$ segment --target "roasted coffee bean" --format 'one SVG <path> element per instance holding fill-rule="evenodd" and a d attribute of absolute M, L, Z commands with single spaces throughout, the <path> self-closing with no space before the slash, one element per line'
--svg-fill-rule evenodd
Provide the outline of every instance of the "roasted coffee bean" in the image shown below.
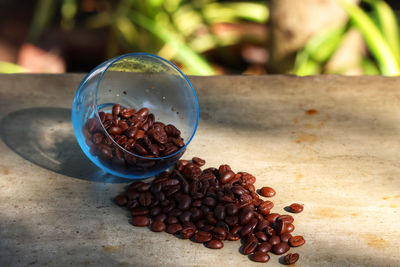
<path fill-rule="evenodd" d="M 192 160 L 192 162 L 198 166 L 199 167 L 200 167 L 204 166 L 206 162 L 205 161 L 205 160 L 198 157 L 193 157 Z"/>
<path fill-rule="evenodd" d="M 267 252 L 268 252 L 272 249 L 272 245 L 268 242 L 262 242 L 259 244 L 258 245 L 256 249 L 256 251 Z"/>
<path fill-rule="evenodd" d="M 171 224 L 167 227 L 166 232 L 170 234 L 175 234 L 179 233 L 182 229 L 182 225 L 178 223 L 174 224 Z"/>
<path fill-rule="evenodd" d="M 159 215 L 161 212 L 161 208 L 157 206 L 155 207 L 153 207 L 150 211 L 150 215 L 151 217 L 155 217 Z"/>
<path fill-rule="evenodd" d="M 203 231 L 212 232 L 212 231 L 215 227 L 212 225 L 207 224 L 203 226 L 202 229 Z"/>
<path fill-rule="evenodd" d="M 197 229 L 196 227 L 193 223 L 189 222 L 184 222 L 182 225 L 182 229 L 180 233 L 181 237 L 184 239 L 188 239 L 192 237 L 195 233 Z"/>
<path fill-rule="evenodd" d="M 281 220 L 277 220 L 275 224 L 275 230 L 277 234 L 281 235 L 287 232 L 288 232 L 288 223 L 284 222 L 286 221 Z"/>
<path fill-rule="evenodd" d="M 106 114 L 105 113 L 101 111 L 100 113 L 99 111 L 99 117 L 101 122 L 104 123 L 105 121 Z"/>
<path fill-rule="evenodd" d="M 254 230 L 258 222 L 259 221 L 255 218 L 253 218 L 244 226 L 243 227 L 240 233 L 241 237 L 246 236 L 250 234 L 253 233 Z"/>
<path fill-rule="evenodd" d="M 266 227 L 270 225 L 270 222 L 264 219 L 261 219 L 261 221 L 260 219 L 256 228 L 257 231 L 263 231 Z"/>
<path fill-rule="evenodd" d="M 270 222 L 272 223 L 275 222 L 280 215 L 280 214 L 275 213 L 271 213 L 267 215 L 266 214 L 266 219 Z"/>
<path fill-rule="evenodd" d="M 293 224 L 287 224 L 287 232 L 289 232 L 289 233 L 294 231 L 295 227 Z"/>
<path fill-rule="evenodd" d="M 299 258 L 299 254 L 297 253 L 291 253 L 287 254 L 284 258 L 284 260 L 285 264 L 289 265 L 293 264 L 297 262 Z"/>
<path fill-rule="evenodd" d="M 280 242 L 282 243 L 279 243 L 273 246 L 271 251 L 275 254 L 278 255 L 280 255 L 286 253 L 290 248 L 288 244 L 289 243 L 284 242 Z"/>
<path fill-rule="evenodd" d="M 119 135 L 122 133 L 122 129 L 119 127 L 117 126 L 113 126 L 109 128 L 108 131 L 110 135 L 118 136 Z"/>
<path fill-rule="evenodd" d="M 196 221 L 202 218 L 203 216 L 203 214 L 201 210 L 194 207 L 193 206 L 190 210 L 191 214 L 191 219 L 194 221 Z"/>
<path fill-rule="evenodd" d="M 261 232 L 256 232 L 255 235 L 261 243 L 262 242 L 268 241 L 268 238 L 266 234 L 265 233 L 260 231 Z"/>
<path fill-rule="evenodd" d="M 255 239 L 251 239 L 247 241 L 244 245 L 242 249 L 242 253 L 246 255 L 248 255 L 254 252 L 258 245 L 258 242 L 256 238 Z"/>
<path fill-rule="evenodd" d="M 240 224 L 244 225 L 245 224 L 246 224 L 252 219 L 254 215 L 254 211 L 252 209 L 248 208 L 243 208 L 240 212 L 239 214 Z"/>
<path fill-rule="evenodd" d="M 147 108 L 143 108 L 139 109 L 136 113 L 136 115 L 143 117 L 147 117 L 149 113 L 149 109 Z"/>
<path fill-rule="evenodd" d="M 239 209 L 238 209 L 236 204 L 231 203 L 226 205 L 225 204 L 225 209 L 226 213 L 228 216 L 232 216 L 237 215 Z"/>
<path fill-rule="evenodd" d="M 147 208 L 143 207 L 138 207 L 136 208 L 132 208 L 131 211 L 131 215 L 134 216 L 140 216 L 147 215 L 149 214 L 149 210 Z"/>
<path fill-rule="evenodd" d="M 237 234 L 233 234 L 229 232 L 228 231 L 226 238 L 226 240 L 232 241 L 236 241 L 240 239 L 240 236 Z"/>
<path fill-rule="evenodd" d="M 260 190 L 260 195 L 264 196 L 265 197 L 271 197 L 275 196 L 276 193 L 274 189 L 270 187 L 262 187 Z"/>
<path fill-rule="evenodd" d="M 163 222 L 167 219 L 167 215 L 163 213 L 162 213 L 158 215 L 157 215 L 155 219 L 153 220 L 158 221 L 163 221 Z"/>
<path fill-rule="evenodd" d="M 204 204 L 210 207 L 214 207 L 217 203 L 215 199 L 211 197 L 207 197 L 203 199 L 203 204 Z"/>
<path fill-rule="evenodd" d="M 200 243 L 202 243 L 210 241 L 212 238 L 212 234 L 208 232 L 204 231 L 199 231 L 195 233 L 195 240 Z"/>
<path fill-rule="evenodd" d="M 112 115 L 116 117 L 117 116 L 118 116 L 122 109 L 120 105 L 121 104 L 115 104 L 112 109 Z"/>
<path fill-rule="evenodd" d="M 96 145 L 102 144 L 101 143 L 103 140 L 103 134 L 99 133 L 95 133 L 92 137 L 92 142 Z"/>
<path fill-rule="evenodd" d="M 243 227 L 244 226 L 238 225 L 233 227 L 232 228 L 230 232 L 233 234 L 236 234 L 240 232 Z"/>
<path fill-rule="evenodd" d="M 274 235 L 270 237 L 268 242 L 273 246 L 279 244 L 281 241 L 280 237 L 276 235 Z"/>
<path fill-rule="evenodd" d="M 214 215 L 217 220 L 224 220 L 225 218 L 225 207 L 221 205 L 217 205 L 214 210 Z"/>
<path fill-rule="evenodd" d="M 267 226 L 264 231 L 265 231 L 265 232 L 268 236 L 272 236 L 277 234 L 276 233 L 273 227 L 269 226 Z"/>
<path fill-rule="evenodd" d="M 306 243 L 305 242 L 305 241 L 303 237 L 304 236 L 292 236 L 289 240 L 289 242 L 290 246 L 295 247 L 301 246 Z"/>
<path fill-rule="evenodd" d="M 154 221 L 151 225 L 151 230 L 155 232 L 161 232 L 165 230 L 166 228 L 166 226 L 164 222 L 160 221 L 156 221 L 158 220 Z"/>
<path fill-rule="evenodd" d="M 282 242 L 289 242 L 289 241 L 292 236 L 290 233 L 285 233 L 280 236 Z"/>
<path fill-rule="evenodd" d="M 143 138 L 145 135 L 145 131 L 141 130 L 137 130 L 137 131 L 134 137 L 132 137 L 136 140 Z"/>
<path fill-rule="evenodd" d="M 177 137 L 179 137 L 181 133 L 180 132 L 174 125 L 169 124 L 164 127 L 164 129 L 168 136 Z"/>
<path fill-rule="evenodd" d="M 236 216 L 228 216 L 226 217 L 225 218 L 225 222 L 230 226 L 234 226 L 238 224 L 239 220 L 240 219 Z"/>
<path fill-rule="evenodd" d="M 277 220 L 281 220 L 287 222 L 285 223 L 289 223 L 289 224 L 294 222 L 294 218 L 290 215 L 279 215 L 281 216 L 277 217 Z"/>
<path fill-rule="evenodd" d="M 270 256 L 265 252 L 258 251 L 256 252 L 255 253 L 251 255 L 250 259 L 253 261 L 258 262 L 268 262 L 270 260 Z"/>
<path fill-rule="evenodd" d="M 226 237 L 226 230 L 223 228 L 219 227 L 215 227 L 215 229 L 214 227 L 212 231 L 213 233 L 213 237 L 216 239 L 220 240 L 224 240 Z"/>
<path fill-rule="evenodd" d="M 195 207 L 201 207 L 202 205 L 202 200 L 198 199 L 200 200 L 195 200 L 192 202 L 192 206 Z"/>
<path fill-rule="evenodd" d="M 148 191 L 145 192 L 140 194 L 139 197 L 139 203 L 143 206 L 145 207 L 150 206 L 152 199 L 152 194 Z"/>
<path fill-rule="evenodd" d="M 303 205 L 296 203 L 294 203 L 290 205 L 290 210 L 295 213 L 299 213 L 303 211 L 304 208 Z"/>
<path fill-rule="evenodd" d="M 211 240 L 206 243 L 205 242 L 206 247 L 210 248 L 211 249 L 219 249 L 223 248 L 224 245 L 222 241 L 218 240 L 214 240 L 216 239 L 212 240 Z"/>
<path fill-rule="evenodd" d="M 190 206 L 192 202 L 192 200 L 190 196 L 185 194 L 181 194 L 177 196 L 176 195 L 177 205 L 178 209 L 185 210 L 189 209 Z"/>
<path fill-rule="evenodd" d="M 129 200 L 126 205 L 126 207 L 130 209 L 134 208 L 139 207 L 140 204 L 139 203 L 137 200 Z"/>
<path fill-rule="evenodd" d="M 173 216 L 169 216 L 165 221 L 168 225 L 173 224 L 179 223 L 179 221 L 177 217 Z"/>
<path fill-rule="evenodd" d="M 234 178 L 235 174 L 233 171 L 229 170 L 221 174 L 220 179 L 219 177 L 220 183 L 224 184 L 227 183 Z"/>
<path fill-rule="evenodd" d="M 128 200 L 126 196 L 124 195 L 118 195 L 114 200 L 117 205 L 121 206 L 125 206 L 127 204 Z"/>
<path fill-rule="evenodd" d="M 218 171 L 218 172 L 221 176 L 224 172 L 229 171 L 231 170 L 230 166 L 225 164 L 224 165 L 220 165 Z"/>
<path fill-rule="evenodd" d="M 135 189 L 139 192 L 143 192 L 146 191 L 150 189 L 151 185 L 150 183 L 145 183 L 143 184 L 137 188 Z"/>
<path fill-rule="evenodd" d="M 214 225 L 218 222 L 217 221 L 214 216 L 213 213 L 214 212 L 210 212 L 206 214 L 205 218 L 208 223 Z"/>
<path fill-rule="evenodd" d="M 112 147 L 111 149 L 110 147 L 106 145 L 101 144 L 98 146 L 99 152 L 99 156 L 104 159 L 107 160 L 108 160 L 112 159 L 113 155 L 112 151 Z"/>
<path fill-rule="evenodd" d="M 168 139 L 166 132 L 162 130 L 158 130 L 160 131 L 154 131 L 154 133 L 152 133 L 151 138 L 156 142 L 160 144 L 166 144 Z"/>
<path fill-rule="evenodd" d="M 133 126 L 129 127 L 129 128 L 125 130 L 125 133 L 128 138 L 133 138 L 133 140 L 135 136 L 137 131 L 138 131 L 138 128 L 136 126 Z"/>
<path fill-rule="evenodd" d="M 150 219 L 148 217 L 144 216 L 134 216 L 132 220 L 132 224 L 135 226 L 141 227 L 148 226 L 150 223 Z"/>
<path fill-rule="evenodd" d="M 179 220 L 183 223 L 184 222 L 189 222 L 191 218 L 191 213 L 190 211 L 186 211 L 184 212 L 179 216 Z"/>

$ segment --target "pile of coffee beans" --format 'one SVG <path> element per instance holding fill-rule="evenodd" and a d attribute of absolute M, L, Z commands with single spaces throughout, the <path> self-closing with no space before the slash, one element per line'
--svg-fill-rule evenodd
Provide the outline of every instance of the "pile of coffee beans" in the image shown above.
<path fill-rule="evenodd" d="M 181 137 L 181 133 L 174 125 L 170 124 L 166 125 L 159 121 L 155 121 L 155 116 L 150 112 L 148 108 L 142 108 L 138 110 L 123 107 L 119 104 L 115 104 L 112 108 L 112 112 L 107 112 L 100 111 L 99 114 L 100 121 L 96 116 L 88 119 L 84 129 L 87 144 L 90 146 L 92 154 L 98 156 L 104 163 L 113 165 L 113 167 L 133 167 L 139 169 L 151 168 L 156 164 L 164 164 L 160 168 L 177 159 L 175 157 L 169 160 L 155 161 L 152 158 L 164 157 L 173 154 L 186 145 Z M 101 126 L 101 122 L 109 135 L 106 134 Z M 130 153 L 125 153 L 128 151 L 140 157 L 136 157 Z M 149 160 L 143 159 L 142 157 L 148 158 Z"/>
<path fill-rule="evenodd" d="M 294 218 L 290 215 L 283 215 L 270 212 L 274 205 L 271 201 L 261 199 L 257 193 L 254 185 L 256 178 L 251 174 L 244 172 L 233 173 L 229 165 L 222 165 L 217 168 L 200 169 L 206 162 L 202 159 L 195 157 L 191 162 L 184 160 L 179 160 L 172 172 L 163 172 L 150 183 L 139 181 L 130 184 L 124 193 L 117 196 L 114 201 L 119 205 L 128 207 L 132 216 L 132 225 L 142 227 L 148 226 L 154 232 L 165 232 L 176 235 L 184 239 L 190 239 L 212 249 L 219 249 L 223 248 L 225 240 L 232 241 L 243 240 L 242 253 L 246 255 L 250 255 L 250 259 L 257 262 L 268 262 L 270 258 L 269 252 L 279 255 L 286 253 L 292 247 L 297 247 L 302 245 L 306 242 L 302 236 L 295 236 L 291 234 L 295 228 L 293 224 Z M 300 256 L 295 253 L 286 255 L 283 261 L 287 264 L 294 264 Z M 259 193 L 270 197 L 276 193 L 274 189 L 264 187 Z"/>

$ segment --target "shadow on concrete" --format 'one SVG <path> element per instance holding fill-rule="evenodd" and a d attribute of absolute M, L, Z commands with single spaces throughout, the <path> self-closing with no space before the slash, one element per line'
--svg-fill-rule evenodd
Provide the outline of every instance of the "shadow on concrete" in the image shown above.
<path fill-rule="evenodd" d="M 93 164 L 84 154 L 76 140 L 73 131 L 71 120 L 71 110 L 67 109 L 51 107 L 39 107 L 35 108 L 22 109 L 12 113 L 3 118 L 0 123 L 0 136 L 5 144 L 22 157 L 27 160 L 41 167 L 57 173 L 75 178 L 91 181 L 110 183 L 126 183 L 130 180 L 116 177 L 106 173 Z"/>

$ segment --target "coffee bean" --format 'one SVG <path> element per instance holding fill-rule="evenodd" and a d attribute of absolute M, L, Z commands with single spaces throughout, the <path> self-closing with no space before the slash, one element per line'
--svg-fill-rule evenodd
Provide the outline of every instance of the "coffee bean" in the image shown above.
<path fill-rule="evenodd" d="M 289 232 L 289 233 L 294 231 L 295 227 L 293 224 L 287 224 L 287 232 Z"/>
<path fill-rule="evenodd" d="M 182 229 L 182 225 L 177 223 L 175 224 L 171 224 L 167 227 L 166 232 L 170 234 L 175 234 L 179 233 Z"/>
<path fill-rule="evenodd" d="M 214 215 L 217 220 L 224 220 L 225 218 L 225 207 L 221 205 L 219 205 L 215 207 L 214 211 Z"/>
<path fill-rule="evenodd" d="M 132 220 L 132 224 L 135 226 L 141 227 L 148 226 L 150 223 L 150 219 L 148 217 L 144 216 L 134 216 Z"/>
<path fill-rule="evenodd" d="M 112 109 L 112 115 L 116 117 L 116 115 L 117 117 L 122 109 L 120 105 L 121 104 L 115 104 Z"/>
<path fill-rule="evenodd" d="M 268 242 L 273 246 L 279 244 L 281 241 L 279 236 L 275 235 L 274 235 L 270 237 Z"/>
<path fill-rule="evenodd" d="M 264 196 L 265 197 L 271 197 L 275 196 L 276 193 L 274 189 L 270 187 L 262 187 L 260 190 L 260 195 Z"/>
<path fill-rule="evenodd" d="M 223 184 L 227 183 L 234 178 L 235 174 L 233 171 L 229 170 L 221 174 L 220 178 L 220 182 Z"/>
<path fill-rule="evenodd" d="M 236 204 L 231 203 L 226 205 L 225 206 L 226 214 L 229 216 L 233 216 L 237 214 L 238 213 L 238 209 L 236 205 Z"/>
<path fill-rule="evenodd" d="M 285 233 L 280 236 L 282 242 L 289 242 L 289 239 L 293 236 L 289 233 Z"/>
<path fill-rule="evenodd" d="M 258 242 L 256 238 L 250 240 L 245 243 L 242 249 L 242 253 L 246 255 L 248 255 L 254 252 L 257 246 L 258 246 Z"/>
<path fill-rule="evenodd" d="M 305 242 L 305 241 L 303 237 L 304 236 L 292 236 L 289 240 L 289 242 L 290 246 L 295 247 L 301 246 L 306 243 Z"/>
<path fill-rule="evenodd" d="M 188 239 L 192 237 L 195 233 L 197 228 L 196 227 L 193 223 L 186 221 L 188 222 L 184 222 L 182 226 L 183 227 L 180 232 L 180 236 L 184 239 Z"/>
<path fill-rule="evenodd" d="M 290 210 L 295 213 L 299 213 L 303 211 L 304 208 L 303 205 L 296 203 L 294 203 L 290 205 Z"/>
<path fill-rule="evenodd" d="M 254 215 L 254 211 L 252 209 L 248 208 L 243 208 L 240 212 L 239 216 L 240 222 L 242 225 L 246 224 L 252 219 Z"/>
<path fill-rule="evenodd" d="M 262 242 L 259 244 L 258 245 L 256 249 L 256 251 L 267 252 L 268 252 L 272 249 L 272 245 L 268 242 Z"/>
<path fill-rule="evenodd" d="M 192 162 L 198 166 L 199 167 L 200 167 L 204 166 L 206 162 L 205 161 L 205 160 L 198 157 L 193 157 L 192 160 Z"/>
<path fill-rule="evenodd" d="M 276 221 L 276 220 L 280 215 L 281 214 L 273 213 L 269 213 L 271 214 L 266 215 L 266 219 L 270 222 L 272 223 Z"/>
<path fill-rule="evenodd" d="M 268 262 L 270 260 L 270 256 L 265 252 L 258 251 L 253 254 L 252 254 L 250 258 L 252 258 L 250 259 L 256 262 Z"/>
<path fill-rule="evenodd" d="M 284 221 L 289 224 L 294 222 L 294 218 L 290 215 L 281 215 L 277 217 L 277 220 L 280 220 Z"/>
<path fill-rule="evenodd" d="M 217 202 L 216 201 L 214 198 L 210 197 L 207 197 L 203 199 L 203 204 L 207 205 L 207 206 L 211 207 L 215 206 Z"/>
<path fill-rule="evenodd" d="M 255 235 L 261 243 L 262 242 L 268 241 L 268 238 L 266 234 L 265 233 L 260 231 L 261 232 L 256 232 Z"/>
<path fill-rule="evenodd" d="M 165 230 L 166 228 L 166 226 L 164 222 L 160 221 L 156 221 L 158 220 L 154 221 L 151 225 L 151 230 L 155 232 L 161 232 Z"/>
<path fill-rule="evenodd" d="M 284 242 L 280 242 L 282 243 L 279 243 L 273 246 L 271 251 L 275 254 L 278 255 L 280 255 L 286 253 L 290 248 L 288 244 L 289 243 Z"/>
<path fill-rule="evenodd" d="M 270 225 L 270 222 L 264 219 L 261 220 L 260 219 L 256 228 L 257 231 L 263 231 L 266 227 Z"/>
<path fill-rule="evenodd" d="M 117 205 L 121 206 L 125 206 L 127 204 L 128 200 L 126 196 L 124 195 L 118 195 L 114 200 Z"/>
<path fill-rule="evenodd" d="M 147 208 L 143 207 L 138 207 L 131 209 L 131 215 L 134 216 L 140 216 L 147 215 L 149 214 L 149 210 Z"/>
<path fill-rule="evenodd" d="M 167 219 L 167 215 L 163 213 L 162 213 L 158 215 L 157 215 L 155 219 L 153 220 L 158 221 L 163 221 L 163 222 Z"/>
<path fill-rule="evenodd" d="M 190 206 L 192 202 L 192 200 L 189 195 L 183 194 L 179 195 L 176 198 L 178 205 L 178 209 L 184 210 L 189 209 Z"/>
<path fill-rule="evenodd" d="M 208 232 L 204 231 L 199 231 L 197 232 L 196 232 L 195 236 L 195 240 L 200 243 L 208 242 L 209 241 L 212 239 L 212 234 Z"/>
<path fill-rule="evenodd" d="M 211 240 L 206 243 L 205 243 L 207 248 L 214 249 L 219 249 L 223 248 L 224 245 L 222 241 L 218 240 Z"/>
<path fill-rule="evenodd" d="M 179 223 L 179 221 L 177 217 L 173 216 L 169 216 L 165 221 L 168 225 Z"/>
<path fill-rule="evenodd" d="M 214 227 L 212 231 L 213 233 L 213 237 L 216 239 L 220 240 L 224 240 L 226 237 L 226 230 L 223 228 L 219 227 L 215 227 L 215 229 Z"/>
<path fill-rule="evenodd" d="M 297 262 L 299 258 L 299 254 L 297 253 L 291 253 L 287 254 L 284 258 L 284 260 L 285 264 L 289 265 L 293 264 Z"/>
<path fill-rule="evenodd" d="M 281 235 L 287 232 L 288 232 L 288 223 L 284 222 L 286 221 L 281 220 L 277 220 L 276 223 L 275 230 L 277 234 Z"/>

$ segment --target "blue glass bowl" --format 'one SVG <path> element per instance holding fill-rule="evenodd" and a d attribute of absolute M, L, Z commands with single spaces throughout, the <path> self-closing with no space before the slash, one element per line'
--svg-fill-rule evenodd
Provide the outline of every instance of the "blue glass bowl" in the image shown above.
<path fill-rule="evenodd" d="M 127 178 L 140 179 L 156 175 L 173 165 L 183 154 L 196 132 L 199 116 L 199 109 L 196 94 L 190 82 L 180 70 L 170 62 L 155 55 L 144 53 L 132 53 L 113 58 L 99 65 L 86 76 L 78 87 L 73 103 L 72 112 L 72 121 L 75 135 L 81 148 L 90 160 L 103 170 L 114 175 Z M 146 106 L 155 116 L 156 121 L 160 121 L 166 124 L 173 124 L 181 131 L 181 135 L 186 145 L 178 151 L 168 156 L 156 158 L 149 158 L 138 155 L 126 150 L 115 142 L 105 129 L 99 117 L 99 111 L 111 112 L 112 106 L 117 103 L 124 107 L 139 109 Z M 104 146 L 100 147 L 93 143 L 93 135 L 99 131 L 104 137 L 103 141 L 108 144 L 107 153 L 103 152 Z"/>

